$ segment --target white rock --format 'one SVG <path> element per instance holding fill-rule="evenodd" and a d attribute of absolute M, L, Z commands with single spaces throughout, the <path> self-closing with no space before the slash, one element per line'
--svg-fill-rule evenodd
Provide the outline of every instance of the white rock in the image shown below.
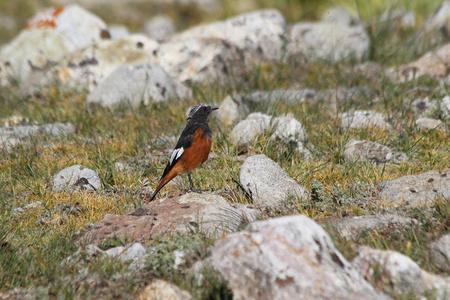
<path fill-rule="evenodd" d="M 170 38 L 175 32 L 175 27 L 171 19 L 164 15 L 159 15 L 152 18 L 147 22 L 145 23 L 144 28 L 144 32 L 151 38 L 160 41 Z"/>
<path fill-rule="evenodd" d="M 258 91 L 254 92 L 247 97 L 251 99 L 256 102 L 281 103 L 286 103 L 290 105 L 294 105 L 305 101 L 314 99 L 316 92 L 311 89 L 300 89 L 302 90 L 286 89 L 288 90 L 276 89 L 278 90 L 266 91 Z"/>
<path fill-rule="evenodd" d="M 101 39 L 101 32 L 106 29 L 106 24 L 99 18 L 77 5 L 72 5 L 61 8 L 56 8 L 48 9 L 39 13 L 28 22 L 27 28 L 20 33 L 15 39 L 1 49 L 0 56 L 0 85 L 9 85 L 9 79 L 12 78 L 24 84 L 28 92 L 32 92 L 38 87 L 48 83 L 51 79 L 51 75 L 47 73 L 70 52 L 84 48 L 97 42 Z"/>
<path fill-rule="evenodd" d="M 251 223 L 245 231 L 229 235 L 217 241 L 212 251 L 212 264 L 224 277 L 233 293 L 233 299 L 271 299 L 388 299 L 380 294 L 357 273 L 334 246 L 329 236 L 317 223 L 303 215 L 298 215 Z"/>
<path fill-rule="evenodd" d="M 375 126 L 388 129 L 392 128 L 390 124 L 385 121 L 385 117 L 383 114 L 371 111 L 363 111 L 355 110 L 357 111 L 343 113 L 338 116 L 341 120 L 341 129 L 353 129 L 366 128 L 371 126 Z"/>
<path fill-rule="evenodd" d="M 70 191 L 74 189 L 79 185 L 82 189 L 91 190 L 96 190 L 101 189 L 102 185 L 101 181 L 96 172 L 92 170 L 81 165 L 74 165 L 64 169 L 59 172 L 53 176 L 52 181 L 52 192 L 60 192 L 66 190 Z"/>
<path fill-rule="evenodd" d="M 450 28 L 450 1 L 442 1 L 441 5 L 436 9 L 436 11 L 427 18 L 419 31 L 419 35 L 428 35 L 428 36 L 432 35 L 434 30 L 436 32 L 442 30 L 448 32 Z"/>
<path fill-rule="evenodd" d="M 160 64 L 173 78 L 178 78 L 181 82 L 198 83 L 214 83 L 223 84 L 235 79 L 239 72 L 245 64 L 243 53 L 235 46 L 221 39 L 213 38 L 185 37 L 174 36 L 172 39 L 162 44 L 155 53 L 156 62 Z"/>
<path fill-rule="evenodd" d="M 291 195 L 297 198 L 303 199 L 308 197 L 308 191 L 293 179 L 275 162 L 266 156 L 264 155 L 255 155 L 247 158 L 241 167 L 240 172 L 240 183 L 251 196 L 255 204 L 266 206 L 275 206 L 279 205 Z"/>
<path fill-rule="evenodd" d="M 112 107 L 122 103 L 127 103 L 133 107 L 138 107 L 141 103 L 147 105 L 153 102 L 166 102 L 170 99 L 179 99 L 183 100 L 192 96 L 191 91 L 180 83 L 173 79 L 158 65 L 144 64 L 139 65 L 126 65 L 118 68 L 87 96 L 87 103 L 98 103 L 104 106 Z"/>
<path fill-rule="evenodd" d="M 375 281 L 376 285 L 380 287 L 386 292 L 391 293 L 396 296 L 405 297 L 413 295 L 419 299 L 427 299 L 429 295 L 433 295 L 433 299 L 446 299 L 450 292 L 450 278 L 445 278 L 428 273 L 423 270 L 413 261 L 409 257 L 394 251 L 383 251 L 363 246 L 359 250 L 358 256 L 353 260 L 352 265 L 364 276 L 370 281 Z"/>
<path fill-rule="evenodd" d="M 166 281 L 159 279 L 157 279 L 147 286 L 142 293 L 138 296 L 137 300 L 189 300 L 193 298 L 187 291 L 181 289 L 175 285 Z"/>
<path fill-rule="evenodd" d="M 222 39 L 238 47 L 245 52 L 246 59 L 250 62 L 258 62 L 261 60 L 272 60 L 279 61 L 282 57 L 285 40 L 285 30 L 286 24 L 284 18 L 277 10 L 272 9 L 268 9 L 242 14 L 226 20 L 205 25 L 201 25 L 187 30 L 180 34 L 180 38 L 195 37 Z"/>
<path fill-rule="evenodd" d="M 326 10 L 325 10 L 321 17 L 321 21 L 323 22 L 327 22 L 331 24 L 338 24 L 342 25 L 349 26 L 351 25 L 353 21 L 353 17 L 352 16 L 347 9 L 346 9 L 342 7 L 332 7 Z"/>
<path fill-rule="evenodd" d="M 332 62 L 337 62 L 348 58 L 355 57 L 358 61 L 364 60 L 368 57 L 370 42 L 369 37 L 362 26 L 355 26 L 351 27 L 339 24 L 321 23 L 297 23 L 291 27 L 289 43 L 287 45 L 287 52 L 289 57 L 303 61 L 326 60 Z"/>

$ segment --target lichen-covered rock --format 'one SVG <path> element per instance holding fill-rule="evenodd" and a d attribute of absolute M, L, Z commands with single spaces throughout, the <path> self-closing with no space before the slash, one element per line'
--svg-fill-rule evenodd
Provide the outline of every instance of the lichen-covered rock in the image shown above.
<path fill-rule="evenodd" d="M 71 5 L 63 7 L 48 9 L 40 12 L 30 19 L 25 30 L 24 30 L 12 41 L 1 49 L 0 56 L 0 85 L 8 85 L 10 78 L 23 84 L 27 91 L 32 92 L 38 87 L 49 82 L 51 76 L 49 73 L 57 63 L 63 59 L 69 53 L 84 48 L 97 42 L 102 39 L 102 32 L 106 32 L 107 26 L 101 19 L 77 5 Z"/>
<path fill-rule="evenodd" d="M 172 196 L 151 202 L 131 213 L 124 215 L 116 215 L 108 214 L 93 228 L 82 235 L 80 240 L 96 244 L 102 243 L 106 239 L 114 237 L 124 241 L 137 238 L 146 239 L 154 238 L 156 236 L 170 232 L 176 232 L 187 233 L 194 229 L 213 236 L 220 237 L 227 233 L 235 231 L 242 226 L 241 222 L 248 220 L 252 221 L 260 217 L 260 213 L 258 210 L 249 208 L 246 206 L 232 205 L 222 197 L 216 194 L 204 192 L 200 194 L 192 192 L 182 195 L 178 195 Z"/>
<path fill-rule="evenodd" d="M 275 162 L 266 156 L 264 155 L 255 155 L 247 158 L 241 167 L 240 172 L 240 183 L 252 197 L 254 203 L 263 206 L 275 206 L 279 205 L 290 196 L 302 199 L 308 197 L 308 191 L 293 179 Z"/>
<path fill-rule="evenodd" d="M 384 292 L 398 296 L 419 298 L 446 299 L 450 292 L 450 278 L 446 278 L 431 274 L 423 270 L 413 261 L 409 257 L 394 251 L 384 251 L 363 246 L 359 250 L 358 256 L 353 260 L 352 265 L 356 269 L 369 281 L 382 288 Z"/>
<path fill-rule="evenodd" d="M 233 293 L 233 299 L 325 299 L 387 299 L 380 294 L 357 273 L 334 246 L 330 238 L 323 228 L 307 217 L 302 215 L 298 215 L 251 223 L 244 231 L 229 235 L 217 241 L 212 251 L 212 264 L 224 277 Z"/>
<path fill-rule="evenodd" d="M 155 102 L 166 102 L 172 99 L 184 100 L 192 96 L 191 90 L 185 87 L 179 82 L 173 79 L 158 65 L 143 64 L 141 65 L 126 65 L 118 68 L 87 96 L 87 103 L 98 103 L 104 106 L 113 107 L 122 103 L 126 103 L 133 107 L 137 107 L 142 103 L 145 105 Z"/>
<path fill-rule="evenodd" d="M 442 197 L 445 201 L 450 201 L 450 169 L 446 169 L 441 171 L 430 171 L 422 174 L 405 176 L 397 179 L 382 182 L 380 185 L 380 191 L 379 198 L 391 205 L 397 205 L 404 206 L 408 205 L 413 206 L 429 206 Z"/>
<path fill-rule="evenodd" d="M 390 162 L 395 163 L 401 163 L 406 161 L 407 157 L 405 153 L 401 152 L 395 152 L 388 147 L 374 142 L 351 139 L 346 143 L 344 151 L 344 156 L 346 160 L 354 162 L 357 161 L 361 162 L 368 161 L 379 163 L 386 163 Z"/>

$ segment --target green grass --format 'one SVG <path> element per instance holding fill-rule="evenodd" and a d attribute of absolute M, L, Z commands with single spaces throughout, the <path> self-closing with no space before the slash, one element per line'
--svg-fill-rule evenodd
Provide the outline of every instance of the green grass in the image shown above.
<path fill-rule="evenodd" d="M 76 127 L 75 134 L 60 139 L 32 138 L 10 151 L 0 150 L 0 293 L 15 288 L 48 287 L 50 295 L 71 298 L 119 297 L 132 299 L 154 278 L 167 279 L 188 290 L 198 299 L 217 299 L 231 296 L 223 279 L 208 267 L 204 271 L 204 282 L 186 275 L 186 269 L 209 255 L 208 247 L 214 244 L 214 239 L 196 232 L 153 240 L 156 255 L 147 261 L 143 270 L 130 271 L 126 263 L 111 259 L 101 258 L 74 266 L 61 267 L 61 262 L 77 250 L 76 237 L 78 232 L 99 221 L 107 214 L 124 214 L 144 205 L 140 193 L 140 182 L 148 178 L 152 186 L 156 185 L 167 160 L 158 156 L 161 151 L 174 145 L 152 142 L 152 138 L 178 136 L 185 124 L 185 111 L 198 102 L 219 102 L 230 94 L 246 94 L 258 90 L 289 88 L 335 89 L 341 87 L 365 86 L 373 90 L 373 97 L 343 102 L 337 112 L 343 112 L 351 108 L 376 110 L 385 114 L 394 129 L 390 131 L 376 128 L 353 130 L 339 130 L 339 122 L 330 117 L 335 114 L 322 102 L 288 105 L 279 101 L 274 105 L 262 104 L 254 109 L 275 116 L 289 112 L 306 128 L 314 160 L 307 161 L 287 147 L 283 148 L 269 138 L 269 132 L 262 135 L 251 147 L 248 154 L 265 154 L 274 160 L 293 178 L 313 192 L 311 201 L 302 202 L 294 198 L 288 199 L 282 209 L 265 211 L 263 218 L 302 213 L 319 221 L 326 219 L 385 212 L 380 205 L 367 200 L 376 192 L 376 184 L 381 181 L 446 168 L 450 159 L 450 142 L 447 131 L 417 131 L 414 126 L 415 115 L 411 107 L 412 96 L 408 93 L 414 87 L 423 86 L 429 89 L 429 98 L 440 98 L 449 91 L 434 79 L 425 77 L 407 83 L 395 83 L 385 76 L 354 70 L 355 63 L 351 60 L 337 64 L 318 62 L 305 65 L 291 64 L 264 64 L 233 79 L 224 87 L 200 85 L 193 87 L 195 100 L 180 103 L 175 100 L 134 109 L 123 107 L 112 109 L 97 107 L 90 109 L 86 106 L 87 91 L 63 91 L 55 87 L 41 91 L 39 95 L 24 98 L 17 87 L 0 88 L 0 119 L 21 115 L 29 123 L 71 122 Z M 344 241 L 333 230 L 329 231 L 339 249 L 348 259 L 352 259 L 360 245 L 399 251 L 409 256 L 425 269 L 438 274 L 449 275 L 436 268 L 431 258 L 430 242 L 449 232 L 449 203 L 438 202 L 433 208 L 399 209 L 395 212 L 418 219 L 422 226 L 386 229 L 363 233 L 354 241 Z M 195 183 L 205 190 L 224 190 L 229 202 L 248 203 L 252 200 L 239 187 L 239 163 L 236 155 L 237 147 L 230 142 L 231 127 L 223 126 L 213 117 L 211 121 L 214 157 L 192 175 Z M 177 19 L 178 29 L 196 24 L 235 15 L 236 7 L 235 1 L 221 1 L 226 8 L 209 17 L 197 7 L 186 6 L 179 9 L 172 6 L 157 7 L 153 4 L 129 4 L 141 13 L 140 18 L 131 18 L 128 14 L 116 16 L 114 6 L 100 13 L 101 7 L 92 10 L 109 22 L 122 22 L 137 30 L 146 16 L 164 12 Z M 341 3 L 362 13 L 364 20 L 374 20 L 386 6 L 385 1 L 276 1 L 268 1 L 256 1 L 256 7 L 277 7 L 290 23 L 302 20 L 317 20 L 328 5 Z M 370 60 L 385 66 L 402 64 L 420 56 L 429 46 L 411 47 L 412 30 L 388 35 L 385 27 L 374 25 L 368 29 L 373 47 Z M 410 160 L 399 165 L 389 164 L 379 166 L 369 163 L 348 163 L 343 158 L 344 145 L 351 139 L 363 139 L 377 142 L 406 153 Z M 106 186 L 97 193 L 51 193 L 50 188 L 52 176 L 62 169 L 75 164 L 81 164 L 96 171 Z M 437 1 L 402 1 L 398 6 L 415 10 L 420 23 L 437 5 Z M 23 21 L 44 2 L 33 5 L 26 1 L 18 1 L 28 4 L 22 13 L 9 1 L 0 1 L 0 7 Z M 184 249 L 189 253 L 186 265 L 177 270 L 172 269 L 175 249 Z M 43 205 L 19 215 L 11 213 L 13 209 L 38 201 Z M 137 162 L 134 171 L 120 171 L 113 165 L 121 161 Z M 77 213 L 63 213 L 61 204 L 76 204 L 80 204 Z M 431 116 L 442 120 L 448 128 L 449 122 L 438 109 Z M 120 244 L 117 240 L 108 240 L 102 245 L 105 249 Z M 245 220 L 240 220 L 235 229 L 242 229 Z M 170 193 L 176 190 L 168 185 L 163 191 Z M 98 289 L 89 289 L 91 282 Z M 145 11 L 145 5 L 153 8 Z"/>

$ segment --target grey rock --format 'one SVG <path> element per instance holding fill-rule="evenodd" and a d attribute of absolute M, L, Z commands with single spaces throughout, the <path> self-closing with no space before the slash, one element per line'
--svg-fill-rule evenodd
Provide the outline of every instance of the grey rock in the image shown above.
<path fill-rule="evenodd" d="M 385 117 L 383 114 L 371 111 L 363 111 L 355 110 L 357 111 L 343 113 L 338 116 L 341 120 L 341 129 L 353 129 L 366 128 L 371 126 L 375 126 L 388 129 L 390 129 L 393 127 L 385 121 Z"/>
<path fill-rule="evenodd" d="M 293 179 L 275 162 L 266 156 L 264 155 L 255 155 L 247 158 L 241 167 L 240 172 L 240 183 L 251 196 L 254 204 L 265 206 L 278 206 L 291 195 L 297 198 L 305 198 L 309 196 L 308 191 Z"/>
<path fill-rule="evenodd" d="M 321 17 L 321 21 L 325 23 L 327 22 L 331 24 L 338 24 L 348 26 L 352 25 L 353 21 L 353 17 L 352 16 L 347 9 L 346 9 L 342 7 L 330 7 L 329 9 L 325 10 Z"/>
<path fill-rule="evenodd" d="M 362 26 L 348 26 L 340 24 L 320 23 L 298 23 L 292 26 L 290 33 L 290 38 L 287 47 L 288 56 L 295 60 L 305 61 L 326 60 L 332 62 L 336 62 L 353 57 L 360 61 L 364 60 L 368 57 L 370 42 L 369 37 Z"/>
<path fill-rule="evenodd" d="M 157 279 L 147 286 L 142 293 L 138 296 L 137 300 L 158 300 L 162 299 L 173 300 L 188 300 L 193 299 L 189 292 L 181 289 L 173 284 L 163 280 Z"/>
<path fill-rule="evenodd" d="M 437 267 L 438 267 L 442 270 L 448 272 L 450 272 L 450 234 L 447 234 L 431 244 L 431 249 L 434 261 Z"/>
<path fill-rule="evenodd" d="M 442 129 L 444 128 L 442 121 L 436 119 L 428 118 L 420 118 L 416 119 L 415 123 L 418 128 L 423 130 Z"/>
<path fill-rule="evenodd" d="M 384 292 L 400 297 L 413 297 L 419 299 L 429 299 L 430 295 L 435 299 L 447 299 L 450 294 L 450 278 L 446 278 L 428 273 L 420 268 L 418 264 L 413 261 L 408 257 L 395 251 L 386 251 L 374 249 L 363 246 L 359 250 L 358 256 L 352 262 L 353 267 L 359 271 L 361 275 L 366 277 L 369 282 L 373 282 L 377 286 L 382 288 Z"/>
<path fill-rule="evenodd" d="M 52 179 L 52 192 L 61 192 L 65 190 L 72 191 L 78 188 L 82 189 L 91 190 L 96 190 L 101 189 L 102 185 L 101 181 L 96 172 L 92 170 L 81 165 L 74 165 L 58 172 Z"/>
<path fill-rule="evenodd" d="M 52 123 L 54 124 L 32 125 L 26 125 L 12 126 L 0 127 L 0 148 L 11 149 L 18 144 L 23 143 L 25 139 L 32 137 L 40 136 L 44 135 L 50 136 L 54 138 L 64 137 L 75 132 L 75 128 L 73 124 L 69 123 Z"/>
<path fill-rule="evenodd" d="M 160 66 L 156 65 L 144 64 L 145 65 L 122 66 L 117 69 L 96 88 L 88 95 L 87 100 L 88 104 L 94 103 L 98 103 L 104 106 L 113 107 L 123 103 L 127 103 L 133 107 L 138 107 L 141 103 L 147 105 L 153 102 L 166 102 L 170 99 L 185 99 L 191 97 L 191 91 L 180 83 L 170 77 Z"/>
<path fill-rule="evenodd" d="M 390 226 L 403 227 L 412 225 L 417 224 L 417 220 L 393 214 L 377 214 L 375 215 L 368 215 L 358 216 L 341 219 L 336 221 L 332 221 L 328 222 L 329 226 L 336 228 L 340 236 L 344 237 L 346 239 L 357 239 L 359 234 L 365 231 L 379 229 Z"/>
<path fill-rule="evenodd" d="M 250 114 L 250 109 L 248 103 L 243 97 L 237 95 L 235 96 L 227 96 L 221 103 L 217 112 L 216 117 L 224 124 L 229 125 L 235 122 L 246 118 Z"/>
<path fill-rule="evenodd" d="M 351 139 L 346 143 L 344 151 L 344 156 L 346 160 L 354 162 L 357 161 L 361 162 L 368 161 L 379 163 L 398 163 L 405 162 L 407 158 L 406 154 L 402 152 L 395 152 L 388 147 L 374 142 Z"/>
<path fill-rule="evenodd" d="M 229 235 L 218 241 L 212 250 L 212 264 L 224 277 L 233 293 L 233 299 L 379 299 L 387 299 L 382 295 L 376 292 L 350 265 L 334 246 L 330 238 L 324 230 L 312 220 L 302 215 L 298 215 L 251 223 L 245 231 Z"/>
<path fill-rule="evenodd" d="M 122 246 L 115 247 L 107 250 L 103 252 L 107 255 L 107 256 L 120 258 L 123 261 L 129 261 L 134 260 L 146 255 L 146 250 L 144 246 L 140 243 L 133 243 L 130 247 L 126 248 Z"/>
<path fill-rule="evenodd" d="M 161 45 L 155 53 L 155 59 L 172 77 L 177 79 L 184 83 L 211 83 L 224 84 L 228 82 L 232 79 L 239 78 L 239 73 L 245 65 L 245 61 L 243 53 L 238 47 L 222 39 L 214 38 L 190 37 L 184 37 L 177 35 Z"/>
<path fill-rule="evenodd" d="M 168 17 L 164 15 L 159 15 L 152 18 L 144 24 L 144 32 L 151 38 L 160 41 L 170 38 L 175 32 L 175 27 L 172 20 Z"/>
<path fill-rule="evenodd" d="M 450 198 L 450 169 L 446 169 L 442 171 L 430 171 L 422 174 L 405 176 L 397 179 L 382 182 L 380 185 L 380 193 L 379 198 L 385 200 L 389 204 L 394 205 L 425 206 L 431 205 L 440 197 L 442 197 L 448 201 Z"/>
<path fill-rule="evenodd" d="M 242 14 L 223 21 L 215 22 L 210 24 L 197 26 L 180 34 L 180 38 L 192 37 L 211 38 L 220 39 L 236 46 L 243 51 L 247 62 L 256 63 L 266 60 L 273 61 L 279 61 L 282 57 L 285 38 L 286 23 L 281 13 L 273 9 L 266 9 Z"/>
<path fill-rule="evenodd" d="M 113 25 L 109 25 L 107 29 L 110 35 L 112 40 L 126 38 L 130 36 L 130 33 L 127 27 L 123 25 L 115 24 Z"/>
<path fill-rule="evenodd" d="M 298 90 L 290 89 L 285 90 L 279 89 L 278 90 L 266 91 L 257 91 L 245 97 L 250 99 L 254 102 L 261 102 L 274 104 L 279 102 L 284 103 L 288 103 L 286 104 L 293 105 L 298 104 L 315 98 L 316 93 L 314 89 L 302 89 Z"/>

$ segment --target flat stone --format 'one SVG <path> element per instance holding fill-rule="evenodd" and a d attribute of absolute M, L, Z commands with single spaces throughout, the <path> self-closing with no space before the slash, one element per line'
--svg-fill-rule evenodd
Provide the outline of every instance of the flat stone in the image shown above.
<path fill-rule="evenodd" d="M 143 64 L 139 65 L 127 65 L 118 68 L 110 75 L 96 88 L 87 96 L 87 104 L 98 103 L 104 106 L 111 107 L 126 103 L 133 107 L 137 107 L 141 104 L 147 105 L 157 102 L 167 102 L 171 99 L 178 99 L 183 100 L 192 96 L 191 90 L 185 87 L 179 82 L 173 79 L 158 65 Z"/>
<path fill-rule="evenodd" d="M 418 118 L 415 122 L 416 125 L 419 129 L 424 130 L 443 129 L 444 127 L 442 121 L 430 118 Z"/>
<path fill-rule="evenodd" d="M 341 120 L 341 129 L 348 129 L 346 128 L 352 129 L 367 128 L 371 126 L 381 127 L 382 128 L 390 129 L 393 127 L 385 121 L 385 115 L 376 112 L 370 111 L 363 111 L 355 110 L 357 111 L 343 113 L 338 116 Z"/>
<path fill-rule="evenodd" d="M 204 192 L 201 194 L 193 193 L 171 196 L 151 202 L 131 213 L 124 215 L 116 215 L 108 214 L 92 229 L 84 233 L 80 238 L 80 240 L 96 244 L 102 243 L 106 239 L 116 237 L 123 241 L 131 239 L 137 239 L 142 243 L 159 235 L 174 232 L 187 233 L 194 229 L 215 237 L 220 237 L 239 228 L 239 223 L 246 218 L 250 220 L 254 220 L 260 216 L 260 212 L 255 209 L 247 209 L 229 204 L 225 199 L 215 194 Z"/>
<path fill-rule="evenodd" d="M 379 199 L 386 201 L 389 205 L 409 206 L 417 207 L 418 206 L 432 206 L 435 201 L 441 197 L 449 201 L 450 197 L 450 169 L 446 169 L 441 171 L 435 171 L 435 170 L 420 174 L 406 176 L 396 179 L 388 181 L 383 181 L 380 185 L 380 190 Z"/>

